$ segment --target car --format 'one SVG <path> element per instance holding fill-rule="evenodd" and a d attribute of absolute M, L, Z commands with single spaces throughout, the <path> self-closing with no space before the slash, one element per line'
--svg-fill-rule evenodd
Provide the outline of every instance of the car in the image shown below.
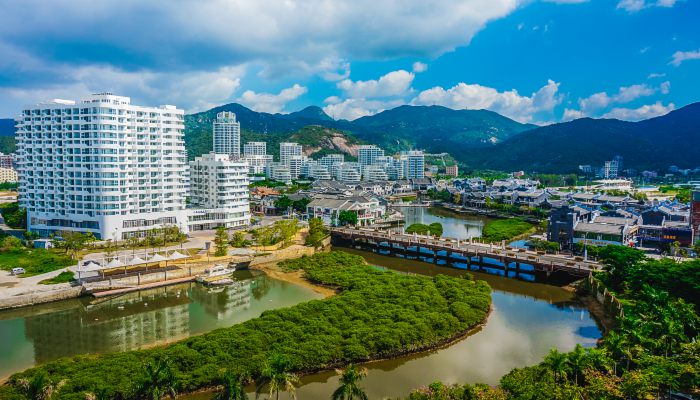
<path fill-rule="evenodd" d="M 17 275 L 24 274 L 26 272 L 24 268 L 18 267 L 12 269 L 12 275 Z"/>

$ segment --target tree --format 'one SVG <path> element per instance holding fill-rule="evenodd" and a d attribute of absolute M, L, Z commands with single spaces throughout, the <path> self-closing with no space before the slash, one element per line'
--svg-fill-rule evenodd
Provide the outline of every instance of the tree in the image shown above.
<path fill-rule="evenodd" d="M 282 196 L 275 200 L 274 205 L 277 210 L 284 212 L 288 211 L 290 207 L 292 207 L 293 203 L 291 199 L 287 196 L 286 195 L 282 195 Z"/>
<path fill-rule="evenodd" d="M 24 396 L 28 400 L 51 400 L 66 382 L 64 381 L 54 382 L 49 379 L 45 372 L 41 371 L 31 377 L 31 379 L 19 379 L 16 384 Z"/>
<path fill-rule="evenodd" d="M 358 217 L 356 213 L 348 210 L 342 210 L 338 215 L 338 223 L 341 225 L 357 225 L 358 221 Z"/>
<path fill-rule="evenodd" d="M 332 394 L 332 400 L 366 400 L 369 398 L 364 391 L 359 385 L 360 381 L 367 376 L 367 368 L 359 368 L 352 364 L 342 370 L 336 370 L 339 375 L 340 373 L 340 385 Z"/>
<path fill-rule="evenodd" d="M 308 246 L 312 246 L 317 249 L 321 244 L 322 240 L 328 235 L 328 232 L 320 218 L 311 218 L 309 221 L 309 233 L 306 239 L 305 244 Z"/>
<path fill-rule="evenodd" d="M 244 376 L 230 372 L 226 372 L 220 379 L 220 385 L 222 386 L 222 390 L 213 397 L 213 400 L 243 400 L 248 399 L 245 389 L 245 381 Z"/>
<path fill-rule="evenodd" d="M 282 241 L 284 245 L 288 245 L 299 230 L 298 221 L 295 219 L 291 219 L 289 220 L 281 220 L 276 222 L 274 227 L 277 231 L 277 236 L 279 241 Z"/>
<path fill-rule="evenodd" d="M 293 201 L 292 205 L 293 209 L 302 214 L 306 213 L 308 204 L 311 202 L 311 199 L 307 197 L 303 197 L 303 198 Z"/>
<path fill-rule="evenodd" d="M 215 249 L 214 255 L 218 257 L 227 256 L 229 237 L 228 239 L 228 234 L 225 227 L 221 226 L 216 229 L 214 241 Z"/>
<path fill-rule="evenodd" d="M 238 231 L 233 234 L 232 240 L 231 238 L 230 244 L 232 247 L 239 248 L 245 247 L 249 244 L 245 237 L 245 233 L 242 231 Z"/>
<path fill-rule="evenodd" d="M 275 352 L 263 367 L 256 382 L 256 399 L 266 387 L 270 397 L 274 394 L 276 399 L 279 399 L 279 391 L 289 392 L 292 398 L 296 400 L 295 388 L 294 384 L 298 383 L 299 379 L 296 375 L 290 372 L 290 364 L 287 358 Z"/>
<path fill-rule="evenodd" d="M 144 374 L 142 380 L 137 385 L 136 392 L 137 398 L 144 400 L 159 400 L 168 395 L 171 399 L 175 399 L 177 392 L 177 380 L 172 368 L 171 361 L 165 358 L 159 358 L 147 363 L 144 367 Z"/>
<path fill-rule="evenodd" d="M 83 233 L 72 231 L 63 231 L 59 234 L 63 240 L 61 241 L 55 242 L 56 247 L 63 248 L 66 254 L 69 254 L 71 258 L 74 258 L 78 251 L 82 250 L 86 245 L 87 243 L 94 242 L 96 239 L 92 233 L 81 234 Z"/>
<path fill-rule="evenodd" d="M 567 366 L 567 353 L 561 353 L 555 348 L 552 349 L 550 349 L 549 354 L 544 358 L 544 363 L 554 374 L 555 381 L 559 381 L 561 378 L 566 378 Z"/>
<path fill-rule="evenodd" d="M 629 281 L 629 277 L 632 276 L 639 267 L 640 262 L 645 258 L 644 253 L 636 249 L 630 247 L 615 245 L 608 245 L 600 249 L 599 254 L 599 258 L 605 265 L 604 269 L 609 273 L 609 279 L 608 283 L 614 290 L 624 289 L 623 284 Z"/>

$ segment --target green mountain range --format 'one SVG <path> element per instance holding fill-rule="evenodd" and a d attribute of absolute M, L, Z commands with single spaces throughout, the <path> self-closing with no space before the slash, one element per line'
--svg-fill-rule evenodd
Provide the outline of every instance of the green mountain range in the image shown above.
<path fill-rule="evenodd" d="M 666 171 L 670 165 L 676 165 L 682 168 L 694 168 L 700 166 L 700 103 L 694 103 L 665 115 L 637 122 L 630 122 L 611 119 L 598 119 L 584 118 L 564 123 L 554 124 L 530 130 L 489 148 L 465 153 L 463 161 L 471 167 L 510 171 L 519 170 L 560 173 L 576 172 L 580 164 L 588 164 L 599 168 L 606 160 L 610 160 L 616 155 L 624 156 L 624 168 L 630 168 Z"/>

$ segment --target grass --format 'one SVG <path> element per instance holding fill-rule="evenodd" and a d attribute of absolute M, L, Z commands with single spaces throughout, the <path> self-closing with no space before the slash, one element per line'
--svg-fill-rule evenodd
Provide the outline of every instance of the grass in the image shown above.
<path fill-rule="evenodd" d="M 25 274 L 21 275 L 24 277 L 32 276 L 50 272 L 70 266 L 76 263 L 66 255 L 56 251 L 41 249 L 18 249 L 5 251 L 0 253 L 0 269 L 8 271 L 18 267 L 25 269 Z"/>
<path fill-rule="evenodd" d="M 532 224 L 517 218 L 512 218 L 510 219 L 499 219 L 488 221 L 484 227 L 482 233 L 482 238 L 489 242 L 498 242 L 504 240 L 509 240 L 528 233 L 533 233 L 536 227 Z"/>
<path fill-rule="evenodd" d="M 74 278 L 74 273 L 69 271 L 63 271 L 58 275 L 52 278 L 43 280 L 38 283 L 40 284 L 47 285 L 51 285 L 70 282 L 75 279 Z"/>

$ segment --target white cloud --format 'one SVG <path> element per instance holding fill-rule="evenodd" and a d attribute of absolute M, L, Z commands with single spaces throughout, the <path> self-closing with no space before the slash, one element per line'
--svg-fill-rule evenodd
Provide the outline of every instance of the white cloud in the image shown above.
<path fill-rule="evenodd" d="M 562 119 L 564 121 L 568 121 L 581 118 L 586 117 L 580 110 L 565 108 Z"/>
<path fill-rule="evenodd" d="M 68 82 L 25 88 L 16 86 L 0 88 L 0 97 L 14 104 L 27 105 L 55 98 L 61 98 L 78 100 L 92 93 L 107 91 L 131 97 L 134 103 L 147 105 L 174 104 L 190 112 L 200 111 L 220 104 L 231 99 L 240 86 L 241 77 L 245 76 L 246 66 L 225 67 L 215 71 L 198 71 L 179 73 L 157 72 L 144 70 L 131 72 L 107 66 L 85 66 L 74 69 L 66 66 L 57 66 L 54 69 L 67 78 Z"/>
<path fill-rule="evenodd" d="M 546 2 L 561 4 L 576 4 L 585 3 L 589 1 L 590 0 L 543 0 Z"/>
<path fill-rule="evenodd" d="M 379 112 L 405 104 L 403 100 L 397 99 L 385 101 L 381 100 L 369 100 L 361 98 L 356 98 L 346 99 L 336 103 L 337 98 L 333 98 L 331 102 L 323 108 L 324 112 L 336 120 L 339 119 L 353 120 L 361 117 L 375 114 Z"/>
<path fill-rule="evenodd" d="M 412 71 L 415 73 L 419 73 L 424 72 L 428 69 L 428 65 L 424 63 L 420 62 L 414 62 L 412 66 Z"/>
<path fill-rule="evenodd" d="M 545 111 L 550 111 L 562 100 L 557 91 L 560 84 L 549 79 L 548 83 L 530 96 L 521 96 L 516 89 L 500 92 L 496 89 L 476 84 L 460 83 L 451 88 L 447 89 L 438 86 L 421 92 L 410 102 L 415 105 L 440 105 L 455 109 L 486 109 L 494 111 L 513 119 L 523 122 L 529 122 L 533 120 L 534 114 Z"/>
<path fill-rule="evenodd" d="M 282 90 L 278 94 L 266 93 L 257 93 L 251 90 L 245 91 L 237 100 L 242 104 L 258 112 L 277 113 L 283 112 L 284 108 L 287 103 L 296 99 L 308 91 L 306 87 L 295 84 L 293 86 Z"/>
<path fill-rule="evenodd" d="M 664 115 L 675 109 L 675 105 L 671 103 L 664 105 L 660 102 L 648 105 L 644 105 L 638 108 L 614 108 L 609 112 L 603 115 L 603 118 L 612 118 L 631 121 L 637 121 L 659 116 Z"/>
<path fill-rule="evenodd" d="M 647 78 L 648 79 L 661 78 L 666 76 L 666 73 L 650 73 Z"/>
<path fill-rule="evenodd" d="M 631 102 L 640 98 L 652 95 L 658 91 L 666 95 L 670 89 L 670 82 L 663 82 L 658 88 L 654 88 L 646 84 L 638 84 L 619 88 L 616 94 L 610 95 L 605 92 L 599 92 L 585 98 L 578 99 L 580 110 L 565 110 L 563 118 L 565 120 L 587 116 L 591 116 L 595 115 L 604 109 L 614 104 L 622 104 Z"/>
<path fill-rule="evenodd" d="M 617 9 L 623 9 L 628 12 L 636 12 L 646 8 L 653 7 L 660 7 L 671 8 L 676 4 L 676 0 L 620 0 L 617 5 Z"/>
<path fill-rule="evenodd" d="M 685 61 L 689 60 L 693 60 L 700 59 L 700 49 L 693 51 L 677 51 L 673 54 L 671 64 L 677 67 Z"/>
<path fill-rule="evenodd" d="M 355 81 L 348 79 L 338 82 L 337 87 L 341 89 L 349 98 L 371 98 L 400 96 L 405 94 L 409 90 L 415 76 L 415 74 L 404 70 L 398 70 L 387 73 L 377 80 Z"/>

